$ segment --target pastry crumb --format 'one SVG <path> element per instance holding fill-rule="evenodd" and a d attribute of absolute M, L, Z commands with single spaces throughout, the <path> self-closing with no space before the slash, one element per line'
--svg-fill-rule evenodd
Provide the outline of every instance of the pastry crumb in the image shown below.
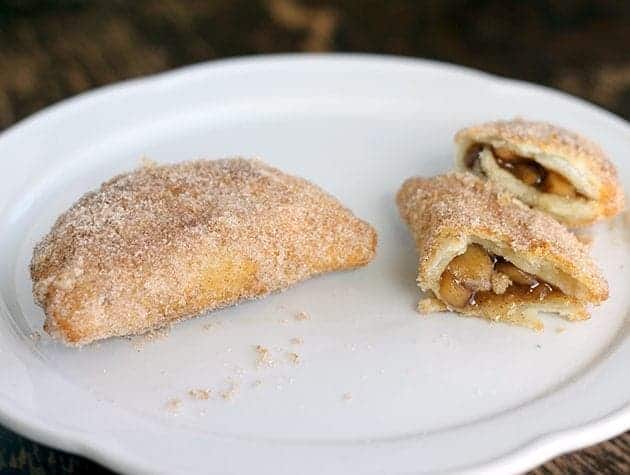
<path fill-rule="evenodd" d="M 254 381 L 253 381 L 251 385 L 255 388 L 261 386 L 262 384 L 262 380 L 258 379 Z"/>
<path fill-rule="evenodd" d="M 177 412 L 181 410 L 182 406 L 182 401 L 178 398 L 172 398 L 167 401 L 166 405 L 166 409 L 171 412 Z"/>
<path fill-rule="evenodd" d="M 564 327 L 557 327 L 556 329 L 556 333 L 560 334 L 565 332 L 566 330 L 566 328 Z"/>
<path fill-rule="evenodd" d="M 295 315 L 295 319 L 299 321 L 301 321 L 310 320 L 311 318 L 309 314 L 304 311 L 300 311 Z"/>
<path fill-rule="evenodd" d="M 255 350 L 258 356 L 257 358 L 256 365 L 258 368 L 265 367 L 269 367 L 274 366 L 275 362 L 272 357 L 269 349 L 261 345 L 256 345 Z"/>
<path fill-rule="evenodd" d="M 299 355 L 296 353 L 292 352 L 288 352 L 287 354 L 287 358 L 288 356 L 290 362 L 295 365 L 299 365 L 301 363 L 301 359 Z"/>
<path fill-rule="evenodd" d="M 304 343 L 304 341 L 303 337 L 299 336 L 301 337 L 294 337 L 290 339 L 290 343 L 294 345 L 300 345 Z"/>
<path fill-rule="evenodd" d="M 211 390 L 209 389 L 190 389 L 188 392 L 189 396 L 194 399 L 199 400 L 207 400 L 209 399 L 211 394 Z"/>

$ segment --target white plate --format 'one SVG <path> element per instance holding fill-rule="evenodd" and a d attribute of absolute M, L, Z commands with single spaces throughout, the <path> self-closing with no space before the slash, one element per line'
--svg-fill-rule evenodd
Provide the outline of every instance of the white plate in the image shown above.
<path fill-rule="evenodd" d="M 406 473 L 478 471 L 501 473 L 522 471 L 562 452 L 610 437 L 630 427 L 630 377 L 628 231 L 616 224 L 596 227 L 594 253 L 609 279 L 612 297 L 587 322 L 571 324 L 549 316 L 545 333 L 446 314 L 422 318 L 414 310 L 419 294 L 415 284 L 416 254 L 392 198 L 406 176 L 443 173 L 452 166 L 453 132 L 472 122 L 517 115 L 554 122 L 584 132 L 601 143 L 618 164 L 626 188 L 630 182 L 627 152 L 630 142 L 630 127 L 623 121 L 589 104 L 549 90 L 432 62 L 364 56 L 291 56 L 236 60 L 196 66 L 151 78 L 128 82 L 77 97 L 33 116 L 0 135 L 0 201 L 1 217 L 0 422 L 42 442 L 87 456 L 122 472 L 217 473 Z M 41 328 L 43 313 L 33 304 L 27 268 L 34 243 L 50 228 L 56 216 L 81 195 L 115 173 L 134 168 L 143 155 L 160 162 L 235 155 L 260 156 L 272 164 L 321 184 L 379 230 L 378 258 L 365 269 L 314 278 L 286 292 L 177 325 L 165 339 L 116 339 L 78 350 L 28 336 Z M 193 400 L 187 390 L 210 387 L 220 394 L 233 383 L 240 386 L 228 399 Z M 277 365 L 256 369 L 255 344 L 270 348 Z M 165 405 L 170 398 L 180 398 L 182 407 L 174 412 Z M 291 365 L 286 352 L 297 351 L 303 363 Z M 312 317 L 302 322 L 293 317 L 301 310 Z M 290 344 L 292 337 L 303 337 L 303 345 Z"/>

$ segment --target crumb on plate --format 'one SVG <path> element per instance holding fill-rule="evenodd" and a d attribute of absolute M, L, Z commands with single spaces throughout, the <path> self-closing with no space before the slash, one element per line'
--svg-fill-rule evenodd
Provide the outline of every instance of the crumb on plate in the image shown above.
<path fill-rule="evenodd" d="M 182 401 L 178 398 L 171 398 L 167 401 L 166 405 L 166 409 L 171 412 L 178 412 L 182 407 Z"/>
<path fill-rule="evenodd" d="M 256 345 L 255 350 L 258 356 L 257 357 L 256 365 L 258 368 L 265 367 L 272 367 L 275 363 L 272 357 L 271 353 L 269 349 L 261 345 Z"/>
<path fill-rule="evenodd" d="M 303 311 L 300 311 L 295 315 L 295 319 L 299 321 L 311 320 L 310 319 L 311 317 L 310 316 L 307 312 Z"/>
<path fill-rule="evenodd" d="M 202 389 L 197 388 L 193 389 L 190 389 L 188 392 L 189 396 L 194 399 L 199 400 L 207 400 L 209 399 L 211 394 L 211 390 L 209 389 Z"/>

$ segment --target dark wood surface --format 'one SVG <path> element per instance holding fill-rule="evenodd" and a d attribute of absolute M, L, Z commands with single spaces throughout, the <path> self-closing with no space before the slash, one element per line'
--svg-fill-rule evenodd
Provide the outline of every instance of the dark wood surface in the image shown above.
<path fill-rule="evenodd" d="M 45 106 L 94 87 L 202 61 L 247 54 L 305 51 L 371 52 L 424 57 L 462 64 L 505 76 L 527 80 L 554 87 L 589 100 L 629 120 L 630 116 L 630 2 L 601 0 L 505 2 L 498 0 L 457 1 L 379 1 L 351 0 L 343 2 L 286 0 L 154 0 L 150 1 L 0 0 L 0 131 Z M 0 427 L 0 473 L 111 473 L 85 459 L 44 447 Z M 630 431 L 610 441 L 554 459 L 530 473 L 538 474 L 630 473 Z"/>

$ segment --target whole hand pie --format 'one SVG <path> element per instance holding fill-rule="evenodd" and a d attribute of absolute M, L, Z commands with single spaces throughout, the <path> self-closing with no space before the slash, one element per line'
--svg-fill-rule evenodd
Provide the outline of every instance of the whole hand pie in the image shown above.
<path fill-rule="evenodd" d="M 516 196 L 525 203 L 547 213 L 568 226 L 576 227 L 590 224 L 598 220 L 614 216 L 624 209 L 624 197 L 615 169 L 598 146 L 585 138 L 567 130 L 542 122 L 533 122 L 518 119 L 510 121 L 498 121 L 475 126 L 461 130 L 456 135 L 456 168 L 460 171 L 470 171 L 479 176 L 495 183 Z"/>
<path fill-rule="evenodd" d="M 398 192 L 397 201 L 401 216 L 408 225 L 415 239 L 420 256 L 418 278 L 420 288 L 433 294 L 446 307 L 462 314 L 522 325 L 538 330 L 544 327 L 537 315 L 542 312 L 557 313 L 571 320 L 588 319 L 587 303 L 597 304 L 608 298 L 607 283 L 577 238 L 551 217 L 524 205 L 507 193 L 469 173 L 456 173 L 429 178 L 409 178 Z M 421 301 L 420 309 L 435 310 L 440 308 L 436 301 Z"/>
<path fill-rule="evenodd" d="M 215 161 L 201 160 L 173 165 L 146 167 L 118 176 L 103 184 L 99 190 L 86 194 L 58 219 L 50 232 L 35 248 L 31 265 L 34 298 L 46 310 L 45 331 L 69 344 L 82 345 L 103 338 L 140 333 L 248 298 L 259 297 L 319 273 L 365 265 L 374 257 L 377 237 L 373 227 L 357 218 L 334 198 L 306 180 L 288 175 L 257 160 L 228 159 Z"/>

